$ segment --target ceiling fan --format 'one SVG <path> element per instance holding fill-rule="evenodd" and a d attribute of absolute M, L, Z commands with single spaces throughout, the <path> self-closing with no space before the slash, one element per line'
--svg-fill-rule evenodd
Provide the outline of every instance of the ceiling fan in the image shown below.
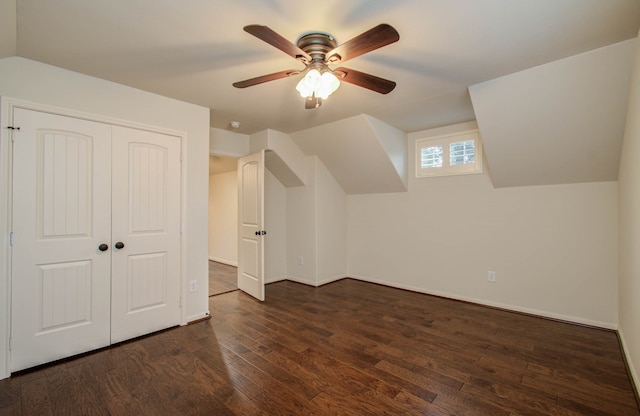
<path fill-rule="evenodd" d="M 243 88 L 304 73 L 305 77 L 299 82 L 296 88 L 305 99 L 305 108 L 310 109 L 317 108 L 322 104 L 322 100 L 336 90 L 342 81 L 365 88 L 383 94 L 391 92 L 396 86 L 395 82 L 369 74 L 343 67 L 332 69 L 328 65 L 342 63 L 348 60 L 395 42 L 399 40 L 399 34 L 393 27 L 387 24 L 381 24 L 338 46 L 336 40 L 330 34 L 322 32 L 312 32 L 301 35 L 295 45 L 268 27 L 261 25 L 249 25 L 244 27 L 245 31 L 291 56 L 304 64 L 305 68 L 301 70 L 294 69 L 286 70 L 233 83 L 235 88 Z"/>

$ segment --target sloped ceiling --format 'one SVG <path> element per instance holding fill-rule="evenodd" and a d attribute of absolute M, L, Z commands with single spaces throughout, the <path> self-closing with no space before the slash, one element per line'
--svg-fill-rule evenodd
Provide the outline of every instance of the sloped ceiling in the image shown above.
<path fill-rule="evenodd" d="M 562 113 L 561 102 L 571 107 L 575 102 L 561 97 L 565 88 L 570 90 L 577 80 L 556 81 L 547 101 L 555 104 L 556 112 L 544 111 L 545 105 L 526 102 L 521 96 L 509 98 L 512 105 L 497 98 L 500 79 L 602 47 L 633 39 L 640 28 L 640 0 L 398 0 L 329 0 L 314 2 L 286 0 L 251 0 L 231 2 L 226 0 L 103 0 L 1 0 L 0 5 L 0 58 L 15 55 L 211 108 L 211 126 L 231 132 L 230 121 L 240 121 L 239 134 L 248 135 L 268 129 L 295 135 L 306 152 L 316 152 L 327 166 L 333 166 L 349 192 L 380 192 L 401 189 L 404 183 L 392 159 L 378 160 L 385 150 L 376 133 L 367 142 L 348 126 L 343 134 L 362 142 L 351 147 L 308 131 L 315 127 L 331 131 L 333 123 L 365 114 L 406 133 L 477 119 L 485 137 L 488 167 L 497 186 L 505 186 L 610 179 L 612 156 L 600 150 L 617 146 L 608 141 L 617 133 L 621 113 L 587 127 L 575 122 L 571 130 L 557 121 L 563 118 L 590 118 L 595 111 Z M 265 24 L 293 42 L 306 31 L 317 30 L 331 33 L 341 44 L 380 23 L 392 24 L 400 34 L 400 41 L 347 62 L 344 66 L 397 81 L 397 89 L 384 96 L 346 83 L 317 110 L 306 110 L 295 90 L 296 79 L 292 77 L 241 90 L 232 87 L 232 82 L 287 69 L 302 69 L 299 62 L 241 30 L 247 24 Z M 522 160 L 541 153 L 543 140 L 563 150 L 574 149 L 577 139 L 597 129 L 602 144 L 585 147 L 593 166 L 607 166 L 595 177 L 580 165 L 573 169 L 556 168 L 561 162 L 548 159 L 548 170 Z M 512 82 L 525 93 L 544 87 L 534 76 L 515 75 Z M 381 176 L 366 164 L 376 162 L 389 176 Z M 584 158 L 576 157 L 562 163 L 585 165 Z M 321 141 L 314 144 L 297 132 L 305 132 Z M 587 103 L 593 95 L 572 95 Z M 468 87 L 476 84 L 473 105 Z M 373 149 L 373 155 L 362 153 L 362 146 Z M 479 92 L 482 84 L 495 93 Z M 327 142 L 341 150 L 325 149 Z M 498 120 L 508 125 L 496 128 Z M 601 89 L 586 90 L 600 95 Z M 593 76 L 607 76 L 607 70 Z M 348 165 L 358 173 L 347 172 Z"/>
<path fill-rule="evenodd" d="M 604 181 L 616 180 L 626 116 L 626 111 L 636 40 L 630 40 L 470 86 L 470 91 L 494 186 L 499 187 Z"/>
<path fill-rule="evenodd" d="M 406 177 L 407 167 L 406 163 L 407 145 L 406 134 L 367 115 L 361 115 L 293 133 L 290 136 L 306 155 L 317 155 L 343 189 L 348 194 L 398 192 L 407 190 Z"/>
<path fill-rule="evenodd" d="M 640 0 L 351 0 L 296 1 L 292 0 L 180 0 L 2 0 L 0 29 L 14 35 L 16 46 L 1 50 L 6 57 L 14 51 L 19 56 L 120 83 L 210 108 L 213 127 L 227 129 L 231 121 L 241 122 L 238 133 L 250 134 L 267 129 L 290 133 L 361 114 L 368 114 L 406 133 L 475 119 L 468 91 L 468 86 L 590 50 L 636 37 L 640 26 Z M 348 61 L 344 66 L 397 81 L 398 86 L 389 95 L 382 95 L 346 83 L 317 110 L 305 110 L 302 99 L 295 90 L 296 78 L 292 77 L 244 89 L 232 88 L 232 82 L 289 69 L 302 69 L 299 62 L 241 30 L 247 24 L 265 24 L 293 42 L 304 32 L 315 30 L 330 32 L 341 44 L 380 23 L 392 24 L 401 35 L 398 42 Z"/>

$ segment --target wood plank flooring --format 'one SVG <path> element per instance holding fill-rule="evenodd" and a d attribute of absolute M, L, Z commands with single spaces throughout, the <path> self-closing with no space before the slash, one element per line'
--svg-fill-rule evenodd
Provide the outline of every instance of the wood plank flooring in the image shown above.
<path fill-rule="evenodd" d="M 238 289 L 237 284 L 237 267 L 213 261 L 209 261 L 209 296 L 217 295 Z"/>
<path fill-rule="evenodd" d="M 346 279 L 315 289 L 289 281 L 267 285 L 266 301 L 260 304 L 239 290 L 210 298 L 211 320 L 176 328 L 0 381 L 0 415 L 426 415 L 640 415 L 614 332 L 576 326 Z"/>

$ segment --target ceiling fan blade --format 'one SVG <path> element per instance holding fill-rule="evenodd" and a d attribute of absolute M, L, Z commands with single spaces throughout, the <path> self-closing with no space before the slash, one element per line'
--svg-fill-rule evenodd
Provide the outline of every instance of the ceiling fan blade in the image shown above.
<path fill-rule="evenodd" d="M 279 79 L 299 74 L 302 71 L 296 70 L 287 70 L 274 73 L 233 83 L 232 85 L 237 88 L 244 88 Z"/>
<path fill-rule="evenodd" d="M 249 25 L 244 27 L 244 30 L 248 33 L 284 52 L 290 56 L 301 61 L 306 64 L 313 58 L 297 46 L 268 27 L 261 25 Z"/>
<path fill-rule="evenodd" d="M 349 83 L 383 94 L 387 94 L 395 88 L 396 82 L 392 81 L 372 75 L 351 69 L 340 67 L 333 71 L 336 76 L 342 81 Z"/>
<path fill-rule="evenodd" d="M 381 24 L 373 28 L 340 45 L 326 54 L 326 61 L 329 63 L 343 62 L 395 42 L 399 40 L 399 33 L 391 26 L 387 24 Z"/>

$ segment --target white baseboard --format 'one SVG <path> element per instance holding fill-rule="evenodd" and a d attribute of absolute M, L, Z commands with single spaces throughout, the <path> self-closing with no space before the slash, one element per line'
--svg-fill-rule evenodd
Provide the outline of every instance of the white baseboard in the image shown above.
<path fill-rule="evenodd" d="M 188 324 L 205 318 L 209 318 L 210 317 L 210 313 L 211 312 L 207 311 L 205 312 L 196 314 L 188 316 L 187 315 L 186 322 L 185 324 L 182 325 Z"/>
<path fill-rule="evenodd" d="M 338 275 L 323 279 L 319 281 L 318 280 L 317 286 L 321 286 L 327 284 L 343 279 L 347 278 L 348 276 L 345 274 L 342 274 Z"/>
<path fill-rule="evenodd" d="M 238 267 L 238 263 L 227 260 L 210 256 L 207 258 L 211 261 L 212 261 L 224 264 L 231 266 Z"/>
<path fill-rule="evenodd" d="M 559 314 L 547 311 L 523 307 L 516 305 L 497 302 L 493 302 L 478 298 L 463 296 L 456 294 L 445 292 L 429 290 L 419 287 L 408 285 L 394 283 L 383 280 L 350 274 L 348 275 L 338 275 L 315 282 L 309 281 L 305 279 L 290 275 L 282 279 L 317 287 L 345 278 L 349 278 L 363 281 L 416 292 L 446 298 L 468 302 L 502 309 L 537 316 L 584 325 L 611 330 L 618 330 L 618 323 L 605 322 L 587 319 L 569 315 Z"/>
<path fill-rule="evenodd" d="M 423 288 L 407 285 L 392 283 L 382 280 L 374 279 L 363 276 L 349 275 L 350 278 L 397 288 L 436 296 L 478 304 L 542 317 L 596 327 L 605 329 L 614 330 L 618 330 L 618 325 L 615 323 L 604 322 L 586 319 L 568 315 L 558 314 L 546 311 L 521 307 L 516 305 L 507 304 L 496 302 L 491 302 L 484 299 L 462 296 L 446 292 L 427 290 Z"/>
<path fill-rule="evenodd" d="M 287 280 L 287 276 L 286 275 L 282 275 L 280 276 L 269 278 L 265 278 L 265 284 L 278 282 L 280 281 Z"/>
<path fill-rule="evenodd" d="M 628 353 L 629 349 L 626 342 L 622 328 L 618 328 L 618 335 L 620 339 L 622 349 L 632 381 L 633 385 L 634 383 L 636 393 L 640 392 L 640 379 L 637 372 L 632 357 Z"/>
<path fill-rule="evenodd" d="M 349 277 L 341 273 L 341 275 L 338 275 L 323 279 L 317 282 L 313 282 L 305 279 L 290 275 L 286 276 L 283 280 L 287 280 L 303 284 L 314 287 L 317 287 L 343 279 Z"/>
<path fill-rule="evenodd" d="M 285 280 L 288 280 L 294 282 L 299 283 L 310 286 L 315 287 L 317 287 L 314 283 L 302 278 L 290 275 L 287 275 Z"/>

